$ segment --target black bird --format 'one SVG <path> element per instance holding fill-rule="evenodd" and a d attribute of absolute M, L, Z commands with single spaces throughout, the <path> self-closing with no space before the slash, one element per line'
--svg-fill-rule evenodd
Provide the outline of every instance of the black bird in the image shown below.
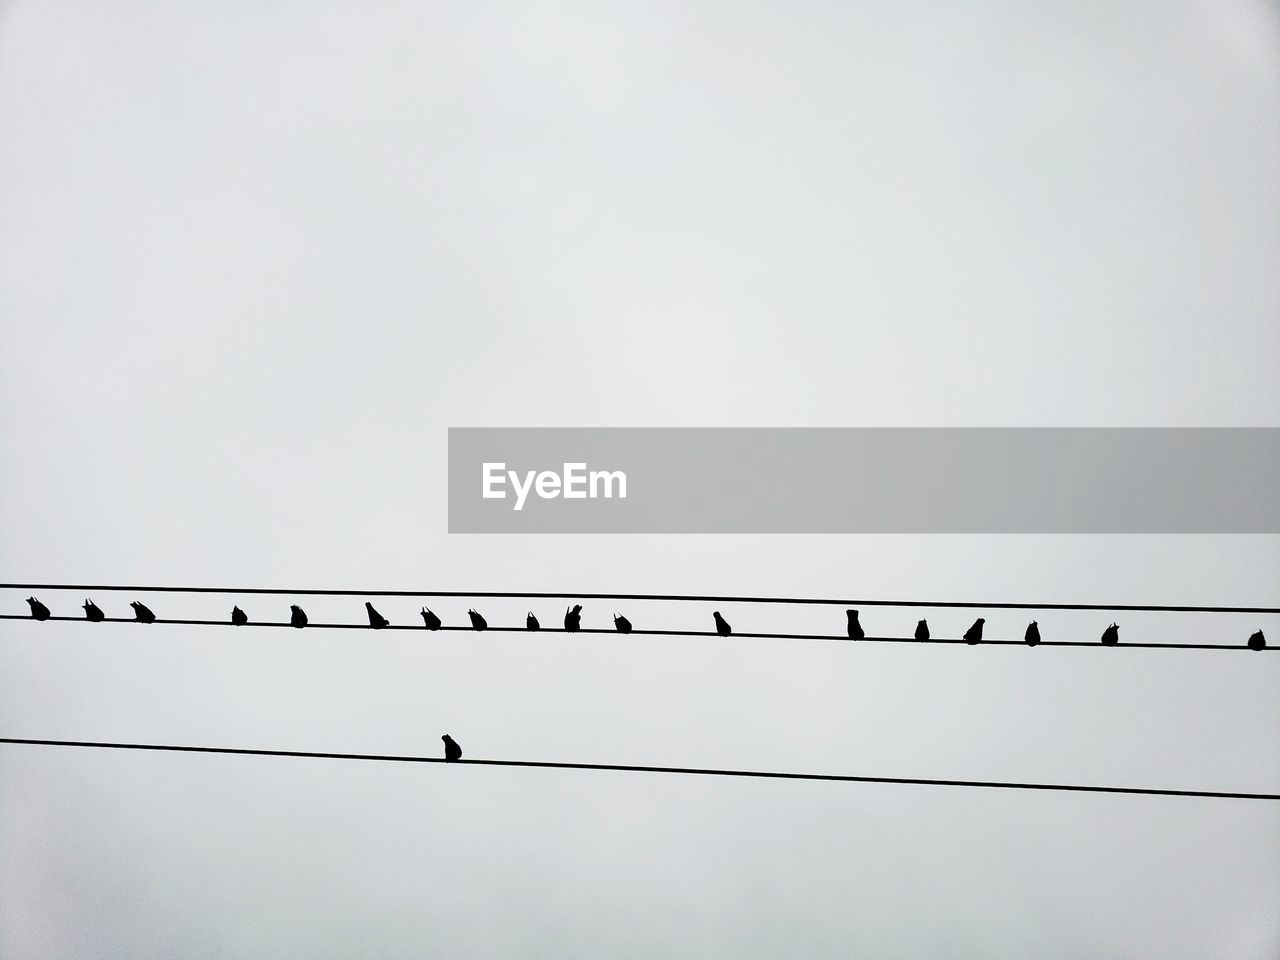
<path fill-rule="evenodd" d="M 247 615 L 242 609 L 237 606 L 233 606 L 231 617 L 231 624 L 238 626 L 242 626 L 248 624 L 248 619 Z"/>
<path fill-rule="evenodd" d="M 1266 646 L 1265 639 L 1263 631 L 1259 630 L 1250 636 L 1247 644 L 1249 649 L 1254 650 L 1263 650 Z"/>
<path fill-rule="evenodd" d="M 632 629 L 632 624 L 626 617 L 615 613 L 614 620 L 616 630 L 620 633 L 630 633 Z"/>
<path fill-rule="evenodd" d="M 582 605 L 578 604 L 571 608 L 567 608 L 564 620 L 564 629 L 568 632 L 578 631 L 580 629 Z"/>
<path fill-rule="evenodd" d="M 1118 624 L 1112 623 L 1103 633 L 1101 637 L 1101 641 L 1103 645 L 1113 646 L 1118 644 L 1119 640 Z"/>
<path fill-rule="evenodd" d="M 963 638 L 968 644 L 978 644 L 982 641 L 985 618 L 978 618 L 964 635 Z"/>
<path fill-rule="evenodd" d="M 307 616 L 300 606 L 296 605 L 291 605 L 291 625 L 296 628 L 303 628 L 308 624 L 308 620 Z"/>
<path fill-rule="evenodd" d="M 1028 645 L 1033 646 L 1039 644 L 1041 640 L 1037 621 L 1032 621 L 1026 629 L 1024 640 Z"/>
<path fill-rule="evenodd" d="M 86 600 L 86 602 L 82 605 L 87 619 L 94 622 L 100 622 L 104 620 L 104 614 L 102 610 L 90 600 Z"/>
<path fill-rule="evenodd" d="M 487 626 L 487 622 L 483 616 L 473 609 L 469 609 L 468 614 L 472 627 L 477 630 L 484 630 Z"/>
<path fill-rule="evenodd" d="M 724 637 L 730 636 L 732 632 L 732 628 L 724 619 L 718 611 L 713 613 L 717 635 Z"/>
<path fill-rule="evenodd" d="M 847 631 L 850 639 L 860 640 L 865 637 L 865 633 L 859 621 L 859 614 L 857 610 L 850 608 L 847 612 Z"/>
<path fill-rule="evenodd" d="M 539 622 L 534 614 L 530 611 L 527 615 L 526 622 L 526 630 L 539 630 L 540 626 Z"/>
<path fill-rule="evenodd" d="M 462 759 L 462 751 L 460 745 L 450 736 L 446 734 L 441 737 L 445 745 L 445 759 L 450 762 Z"/>
<path fill-rule="evenodd" d="M 50 609 L 34 597 L 29 597 L 26 602 L 29 604 L 32 618 L 38 620 L 47 620 L 51 614 Z"/>
<path fill-rule="evenodd" d="M 130 605 L 134 612 L 136 621 L 147 624 L 154 623 L 156 618 L 154 613 L 145 605 L 134 600 Z"/>
<path fill-rule="evenodd" d="M 927 620 L 921 618 L 917 624 L 914 635 L 916 640 L 921 641 L 927 641 L 930 636 Z"/>
<path fill-rule="evenodd" d="M 424 626 L 430 630 L 438 630 L 442 624 L 440 618 L 424 606 L 421 611 L 421 615 L 424 621 Z"/>
<path fill-rule="evenodd" d="M 389 625 L 389 621 L 384 617 L 374 608 L 370 602 L 366 601 L 365 604 L 368 616 L 370 628 L 380 629 Z"/>

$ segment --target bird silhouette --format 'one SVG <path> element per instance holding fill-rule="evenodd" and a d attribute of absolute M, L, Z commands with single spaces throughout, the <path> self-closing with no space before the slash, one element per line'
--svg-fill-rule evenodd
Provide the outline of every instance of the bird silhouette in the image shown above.
<path fill-rule="evenodd" d="M 439 617 L 430 610 L 424 606 L 421 611 L 421 615 L 424 621 L 424 626 L 430 630 L 437 630 L 441 627 L 442 623 Z"/>
<path fill-rule="evenodd" d="M 1039 644 L 1041 639 L 1037 621 L 1032 621 L 1025 630 L 1024 640 L 1028 645 L 1033 646 Z"/>
<path fill-rule="evenodd" d="M 472 627 L 477 630 L 482 630 L 487 628 L 487 622 L 483 616 L 473 609 L 469 609 L 468 614 Z"/>
<path fill-rule="evenodd" d="M 247 615 L 242 609 L 237 606 L 233 606 L 231 617 L 231 624 L 238 626 L 242 626 L 248 624 L 248 619 Z"/>
<path fill-rule="evenodd" d="M 303 628 L 308 624 L 308 620 L 307 616 L 300 606 L 296 605 L 291 605 L 291 618 L 290 622 L 293 627 L 298 628 Z"/>
<path fill-rule="evenodd" d="M 1101 637 L 1101 641 L 1103 645 L 1113 646 L 1119 644 L 1119 632 L 1117 624 L 1113 623 L 1105 629 Z"/>
<path fill-rule="evenodd" d="M 134 612 L 136 622 L 150 624 L 155 622 L 156 618 L 154 613 L 145 605 L 134 600 L 130 605 Z"/>
<path fill-rule="evenodd" d="M 919 620 L 915 629 L 915 639 L 919 641 L 927 641 L 931 637 L 926 619 Z"/>
<path fill-rule="evenodd" d="M 82 605 L 85 612 L 86 619 L 95 622 L 100 622 L 104 620 L 104 612 L 92 601 L 87 599 L 85 603 Z"/>
<path fill-rule="evenodd" d="M 568 632 L 579 631 L 581 624 L 581 617 L 582 605 L 578 604 L 571 608 L 567 608 L 564 620 L 564 629 Z"/>
<path fill-rule="evenodd" d="M 964 635 L 963 638 L 968 644 L 976 644 L 981 643 L 983 636 L 983 627 L 985 622 L 985 618 L 978 618 Z"/>
<path fill-rule="evenodd" d="M 380 629 L 389 626 L 389 621 L 384 617 L 374 608 L 370 602 L 366 601 L 365 604 L 370 627 L 376 629 Z"/>
<path fill-rule="evenodd" d="M 540 624 L 535 615 L 531 611 L 527 613 L 526 622 L 526 630 L 535 630 L 535 631 L 540 629 Z"/>
<path fill-rule="evenodd" d="M 615 613 L 613 617 L 615 625 L 615 629 L 620 633 L 630 633 L 632 630 L 632 624 L 626 617 Z"/>
<path fill-rule="evenodd" d="M 460 746 L 451 736 L 446 734 L 441 738 L 445 745 L 445 759 L 450 762 L 462 759 L 462 750 Z"/>
<path fill-rule="evenodd" d="M 853 609 L 847 610 L 847 632 L 850 639 L 860 640 L 865 637 L 865 633 L 859 621 L 859 614 L 857 610 Z"/>
<path fill-rule="evenodd" d="M 46 620 L 50 617 L 51 613 L 48 607 L 34 597 L 29 597 L 26 602 L 29 604 L 31 618 L 38 620 Z"/>
<path fill-rule="evenodd" d="M 1261 650 L 1265 649 L 1266 645 L 1265 639 L 1263 631 L 1259 630 L 1250 636 L 1247 644 L 1249 649 L 1254 650 Z"/>
<path fill-rule="evenodd" d="M 732 632 L 732 628 L 724 619 L 718 611 L 713 613 L 717 635 L 724 637 L 730 636 Z"/>

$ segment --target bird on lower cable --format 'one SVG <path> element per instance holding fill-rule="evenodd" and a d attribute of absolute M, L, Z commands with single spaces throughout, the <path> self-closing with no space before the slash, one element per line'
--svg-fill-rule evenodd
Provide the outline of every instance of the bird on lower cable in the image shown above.
<path fill-rule="evenodd" d="M 247 615 L 242 609 L 234 605 L 231 614 L 231 624 L 238 626 L 242 626 L 248 624 L 248 619 Z"/>
<path fill-rule="evenodd" d="M 370 602 L 366 601 L 365 604 L 370 627 L 376 629 L 380 629 L 389 625 L 389 621 L 376 610 Z"/>
<path fill-rule="evenodd" d="M 1113 623 L 1105 629 L 1101 637 L 1101 644 L 1111 646 L 1118 645 L 1119 641 L 1119 632 L 1117 623 Z"/>
<path fill-rule="evenodd" d="M 430 630 L 438 630 L 442 624 L 441 619 L 429 609 L 424 606 L 421 611 L 421 615 L 424 621 L 424 626 Z"/>
<path fill-rule="evenodd" d="M 981 643 L 983 636 L 983 626 L 985 622 L 985 618 L 978 618 L 964 635 L 963 638 L 968 644 L 976 644 Z"/>
<path fill-rule="evenodd" d="M 583 608 L 581 604 L 577 604 L 571 608 L 567 608 L 564 620 L 564 631 L 571 632 L 579 630 L 581 625 L 581 613 Z"/>
<path fill-rule="evenodd" d="M 615 625 L 615 629 L 620 633 L 630 633 L 632 630 L 632 624 L 625 616 L 615 613 L 613 617 Z"/>
<path fill-rule="evenodd" d="M 460 746 L 451 736 L 446 734 L 441 738 L 445 745 L 445 759 L 450 762 L 462 759 L 462 750 Z"/>
<path fill-rule="evenodd" d="M 1041 639 L 1037 621 L 1032 621 L 1026 629 L 1024 637 L 1025 642 L 1031 646 L 1039 645 Z"/>
<path fill-rule="evenodd" d="M 29 597 L 26 601 L 30 608 L 30 614 L 32 618 L 41 621 L 46 620 L 50 617 L 51 613 L 48 607 L 34 597 Z"/>
<path fill-rule="evenodd" d="M 715 623 L 716 631 L 719 636 L 726 637 L 732 635 L 732 629 L 730 625 L 717 610 L 713 615 Z"/>
<path fill-rule="evenodd" d="M 921 618 L 917 624 L 914 636 L 917 641 L 927 641 L 930 636 L 927 620 Z"/>
<path fill-rule="evenodd" d="M 526 630 L 535 630 L 535 631 L 540 629 L 540 623 L 532 611 L 527 612 L 526 625 Z"/>
<path fill-rule="evenodd" d="M 469 609 L 468 614 L 472 627 L 477 630 L 482 630 L 487 628 L 487 622 L 483 616 L 474 609 Z"/>
<path fill-rule="evenodd" d="M 100 622 L 104 620 L 104 613 L 92 600 L 88 600 L 82 605 L 85 612 L 86 619 L 93 622 Z"/>
<path fill-rule="evenodd" d="M 847 612 L 847 632 L 850 639 L 860 640 L 865 637 L 865 633 L 859 621 L 859 611 L 850 608 Z"/>
<path fill-rule="evenodd" d="M 130 605 L 134 612 L 135 617 L 135 621 L 148 624 L 155 622 L 156 618 L 154 613 L 145 605 L 134 600 Z"/>
<path fill-rule="evenodd" d="M 307 616 L 300 606 L 296 605 L 291 605 L 291 618 L 290 622 L 292 627 L 301 628 L 307 626 L 308 622 Z"/>
<path fill-rule="evenodd" d="M 1254 650 L 1261 650 L 1265 649 L 1266 645 L 1265 639 L 1263 631 L 1259 630 L 1250 636 L 1247 644 L 1249 649 Z"/>

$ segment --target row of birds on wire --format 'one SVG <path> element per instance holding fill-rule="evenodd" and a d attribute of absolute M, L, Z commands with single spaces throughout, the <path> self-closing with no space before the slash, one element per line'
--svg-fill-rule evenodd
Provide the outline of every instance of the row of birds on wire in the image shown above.
<path fill-rule="evenodd" d="M 563 624 L 565 632 L 575 632 L 581 629 L 582 604 L 576 604 L 566 608 Z M 858 641 L 867 637 L 856 609 L 847 609 L 847 636 Z M 961 637 L 967 644 L 976 645 L 983 641 L 985 618 L 979 617 Z M 130 601 L 135 622 L 150 624 L 156 622 L 156 616 L 150 608 L 138 601 Z M 390 622 L 367 600 L 365 604 L 370 629 L 379 629 L 391 626 Z M 34 596 L 27 599 L 32 619 L 47 620 L 52 615 L 50 609 Z M 438 615 L 424 605 L 420 614 L 427 630 L 439 630 L 444 624 Z M 106 619 L 103 610 L 87 598 L 82 607 L 87 621 L 101 622 Z M 1101 634 L 1100 643 L 1105 646 L 1120 645 L 1119 626 L 1113 622 Z M 295 603 L 291 608 L 290 626 L 303 629 L 309 622 L 307 613 Z M 712 613 L 716 635 L 727 637 L 733 634 L 732 628 L 719 611 Z M 1032 647 L 1041 643 L 1038 621 L 1031 621 L 1024 632 L 1024 642 Z M 484 630 L 489 626 L 487 620 L 476 609 L 468 609 L 471 629 Z M 632 622 L 625 616 L 615 613 L 613 619 L 615 631 L 623 634 L 632 633 Z M 931 635 L 927 620 L 919 619 L 913 637 L 918 641 L 930 641 Z M 250 622 L 247 615 L 239 606 L 233 606 L 229 623 L 242 627 Z M 1264 633 L 1260 629 L 1250 636 L 1246 644 L 1249 649 L 1261 650 L 1266 647 Z M 533 631 L 542 629 L 538 619 L 531 610 L 526 616 L 526 629 Z"/>

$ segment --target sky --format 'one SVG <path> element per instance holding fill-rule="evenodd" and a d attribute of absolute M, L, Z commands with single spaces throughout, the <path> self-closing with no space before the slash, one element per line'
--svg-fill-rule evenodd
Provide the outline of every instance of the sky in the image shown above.
<path fill-rule="evenodd" d="M 447 428 L 469 426 L 1280 426 L 1280 12 L 1262 1 L 848 5 L 829 3 L 64 3 L 0 3 L 0 581 L 911 598 L 1043 602 L 1280 605 L 1277 536 L 465 536 L 446 533 Z M 0 955 L 6 958 L 800 956 L 1277 959 L 1280 950 L 1280 810 L 1275 803 L 161 754 L 6 746 L 0 747 Z M 474 757 L 1280 792 L 1280 674 L 1271 654 L 791 643 L 773 640 L 280 631 L 0 621 L 0 728 L 5 736 L 383 753 L 438 753 L 447 731 Z M 1262 626 L 1280 642 L 1276 617 L 1125 614 L 1123 637 L 1237 643 Z M 719 606 L 739 631 L 839 632 L 840 609 Z M 709 628 L 711 609 L 629 603 L 637 627 Z M 1094 638 L 1111 618 L 1102 613 L 1041 614 L 1045 638 Z M 232 598 L 154 596 L 159 616 L 225 617 Z M 916 611 L 863 610 L 868 632 L 907 635 Z M 358 600 L 307 600 L 312 619 L 362 619 Z M 252 618 L 283 619 L 290 600 L 241 597 Z M 490 623 L 522 622 L 528 603 L 485 601 Z M 990 613 L 988 635 L 1021 637 L 1024 616 Z M 393 622 L 413 622 L 420 604 L 406 598 L 378 604 Z M 607 626 L 617 604 L 587 602 L 583 626 Z M 82 595 L 44 592 L 55 613 L 77 612 Z M 936 611 L 935 632 L 964 630 L 970 617 Z M 3 613 L 25 613 L 24 591 L 0 591 Z M 121 616 L 131 595 L 99 594 L 97 603 Z M 434 606 L 451 623 L 473 603 Z"/>

